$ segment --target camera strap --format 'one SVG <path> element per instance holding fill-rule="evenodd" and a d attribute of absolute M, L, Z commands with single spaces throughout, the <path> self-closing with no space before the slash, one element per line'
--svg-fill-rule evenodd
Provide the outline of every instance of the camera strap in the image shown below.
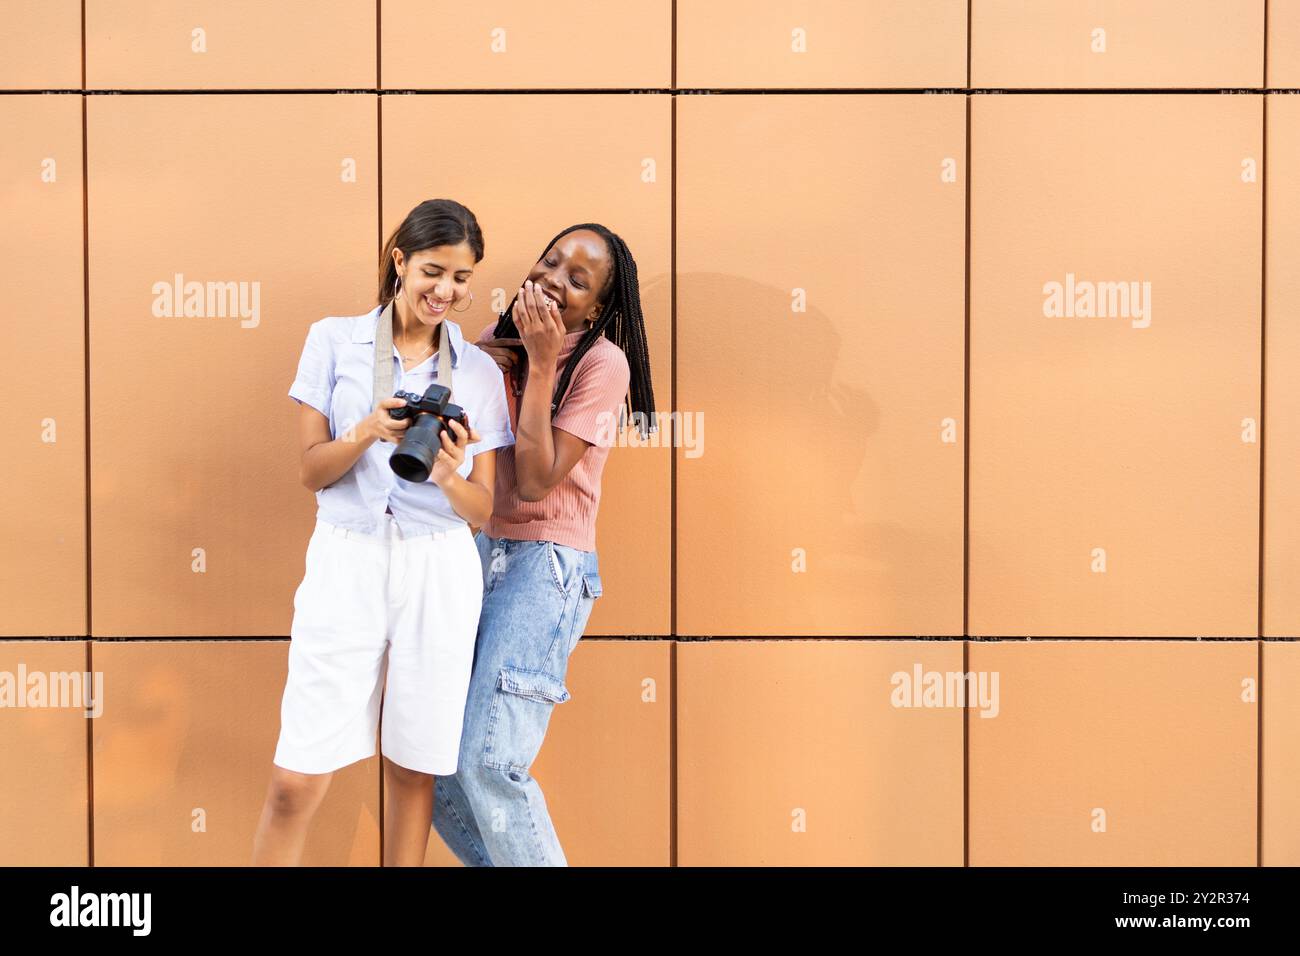
<path fill-rule="evenodd" d="M 373 390 L 373 409 L 377 409 L 381 398 L 391 397 L 393 393 L 393 355 L 392 326 L 394 305 L 391 299 L 381 313 L 375 332 L 375 344 Z M 446 319 L 440 323 L 439 337 L 437 383 L 452 389 L 452 365 Z"/>

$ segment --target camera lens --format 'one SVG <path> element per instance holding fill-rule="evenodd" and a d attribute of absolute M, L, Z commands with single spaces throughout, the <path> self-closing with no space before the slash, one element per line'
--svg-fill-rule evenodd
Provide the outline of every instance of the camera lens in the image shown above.
<path fill-rule="evenodd" d="M 441 447 L 441 434 L 446 426 L 438 416 L 430 413 L 418 413 L 407 429 L 401 441 L 389 459 L 390 467 L 400 477 L 411 482 L 422 482 L 427 481 L 437 454 Z"/>

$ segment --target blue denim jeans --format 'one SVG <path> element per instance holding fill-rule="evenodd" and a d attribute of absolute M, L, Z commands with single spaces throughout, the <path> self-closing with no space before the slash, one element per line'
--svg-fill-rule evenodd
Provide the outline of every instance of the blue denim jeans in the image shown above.
<path fill-rule="evenodd" d="M 528 773 L 539 751 L 555 705 L 571 698 L 565 682 L 569 657 L 582 636 L 592 608 L 602 589 L 596 554 L 551 542 L 491 538 L 481 531 L 476 538 L 484 579 L 484 591 L 456 774 L 436 777 L 432 827 L 466 866 L 563 866 L 568 865 L 550 818 L 540 784 Z"/>

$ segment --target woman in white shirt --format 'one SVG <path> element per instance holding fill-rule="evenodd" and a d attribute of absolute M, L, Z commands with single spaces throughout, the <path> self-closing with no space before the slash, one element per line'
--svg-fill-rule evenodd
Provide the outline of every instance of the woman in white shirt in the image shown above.
<path fill-rule="evenodd" d="M 374 755 L 382 701 L 382 743 L 386 804 L 384 865 L 421 865 L 428 841 L 435 776 L 455 772 L 483 589 L 481 565 L 470 527 L 484 525 L 492 512 L 495 449 L 513 443 L 502 376 L 493 359 L 464 338 L 449 313 L 465 311 L 472 301 L 469 280 L 483 253 L 483 238 L 474 215 L 458 202 L 428 199 L 413 209 L 387 242 L 381 262 L 379 305 L 363 316 L 330 316 L 311 324 L 290 396 L 300 403 L 301 482 L 317 494 L 317 521 L 307 549 L 305 575 L 295 594 L 287 679 L 270 785 L 254 842 L 253 864 L 298 864 L 307 831 L 335 770 Z M 389 460 L 412 420 L 392 418 L 390 410 L 407 404 L 387 390 L 389 356 L 394 389 L 422 396 L 431 384 L 452 385 L 452 402 L 464 409 L 470 429 L 449 418 L 426 481 L 398 477 Z"/>

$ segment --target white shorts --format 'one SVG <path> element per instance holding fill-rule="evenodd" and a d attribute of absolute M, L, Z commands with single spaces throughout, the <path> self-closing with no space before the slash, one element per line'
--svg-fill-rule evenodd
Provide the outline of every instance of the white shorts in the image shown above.
<path fill-rule="evenodd" d="M 295 594 L 287 680 L 281 704 L 281 729 L 273 762 L 283 768 L 304 773 L 328 773 L 375 754 L 382 696 L 382 754 L 401 767 L 441 776 L 456 772 L 483 589 L 480 558 L 468 525 L 449 531 L 403 538 L 392 515 L 385 513 L 378 535 L 367 535 L 318 520 L 307 549 L 305 576 Z"/>

